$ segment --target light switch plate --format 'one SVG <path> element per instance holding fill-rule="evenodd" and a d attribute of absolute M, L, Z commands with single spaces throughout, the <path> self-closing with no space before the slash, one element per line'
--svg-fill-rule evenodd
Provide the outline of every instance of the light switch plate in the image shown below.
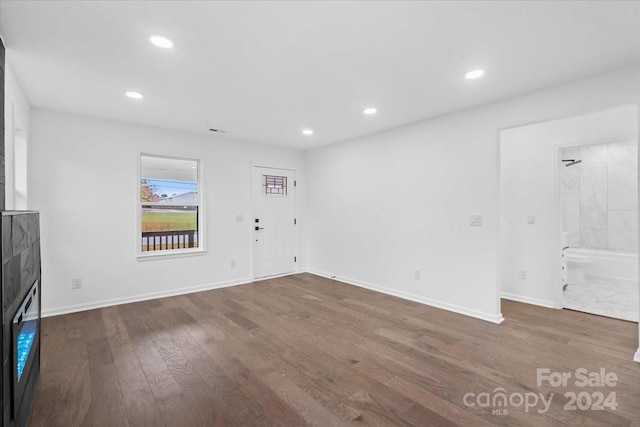
<path fill-rule="evenodd" d="M 470 215 L 470 226 L 482 226 L 482 215 L 474 214 L 475 215 Z"/>
<path fill-rule="evenodd" d="M 530 224 L 534 224 L 536 223 L 536 219 L 535 215 L 528 215 L 527 219 L 527 223 Z"/>

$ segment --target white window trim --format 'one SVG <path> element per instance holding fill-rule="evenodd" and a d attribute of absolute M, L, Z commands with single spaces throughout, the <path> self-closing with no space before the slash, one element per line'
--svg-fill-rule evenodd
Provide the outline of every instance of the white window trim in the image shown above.
<path fill-rule="evenodd" d="M 138 152 L 138 175 L 136 191 L 136 220 L 135 251 L 137 261 L 148 261 L 205 255 L 207 252 L 205 238 L 205 221 L 203 197 L 204 192 L 203 185 L 203 168 L 201 159 L 197 158 L 144 152 Z M 141 249 L 141 239 L 142 229 L 141 225 L 142 215 L 142 204 L 140 200 L 140 185 L 142 178 L 142 169 L 141 160 L 142 156 L 193 161 L 197 162 L 198 196 L 198 248 L 193 248 L 158 251 L 149 251 L 143 252 Z"/>

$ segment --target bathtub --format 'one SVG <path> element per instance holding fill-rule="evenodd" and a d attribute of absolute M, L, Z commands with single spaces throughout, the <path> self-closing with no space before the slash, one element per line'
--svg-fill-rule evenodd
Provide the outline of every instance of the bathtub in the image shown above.
<path fill-rule="evenodd" d="M 563 251 L 563 265 L 565 273 L 563 276 L 563 282 L 570 284 L 575 283 L 579 284 L 583 282 L 585 277 L 592 277 L 603 278 L 613 280 L 625 280 L 638 281 L 638 254 L 634 253 L 618 252 L 606 250 L 577 248 L 568 248 Z"/>

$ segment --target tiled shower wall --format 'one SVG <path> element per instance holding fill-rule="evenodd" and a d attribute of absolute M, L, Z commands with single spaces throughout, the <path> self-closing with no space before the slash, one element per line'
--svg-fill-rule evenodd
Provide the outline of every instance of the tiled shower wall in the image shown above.
<path fill-rule="evenodd" d="M 625 252 L 638 252 L 638 164 L 637 141 L 567 148 L 561 150 L 562 159 L 575 159 L 583 162 L 565 168 L 564 163 L 560 165 L 560 172 L 563 210 L 563 230 L 569 234 L 569 246 L 574 247 L 601 249 Z"/>

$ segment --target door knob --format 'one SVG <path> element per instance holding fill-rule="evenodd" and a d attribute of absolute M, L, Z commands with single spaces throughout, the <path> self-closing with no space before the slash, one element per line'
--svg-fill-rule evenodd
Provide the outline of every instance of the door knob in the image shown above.
<path fill-rule="evenodd" d="M 255 229 L 255 231 L 258 231 L 263 229 L 265 228 L 261 227 L 256 226 Z"/>

